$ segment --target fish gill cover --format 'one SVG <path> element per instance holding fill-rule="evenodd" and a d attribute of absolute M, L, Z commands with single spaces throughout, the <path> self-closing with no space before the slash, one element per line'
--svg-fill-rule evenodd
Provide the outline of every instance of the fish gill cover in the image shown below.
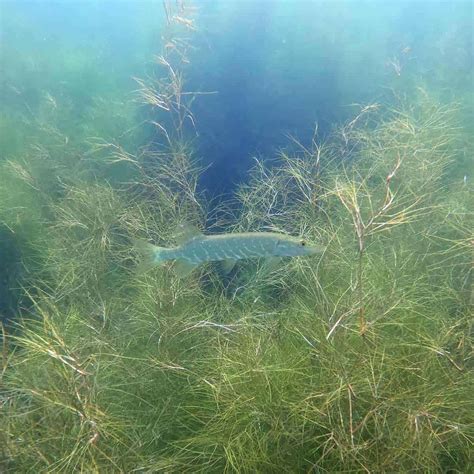
<path fill-rule="evenodd" d="M 1 64 L 0 101 L 0 300 L 1 322 L 0 413 L 0 471 L 7 472 L 469 472 L 473 470 L 472 283 L 472 165 L 473 147 L 472 4 L 468 2 L 235 2 L 107 2 L 5 2 L 0 3 Z M 138 240 L 171 249 L 186 240 L 175 232 L 186 223 L 211 235 L 292 235 L 322 249 L 317 255 L 271 263 L 263 259 L 241 260 L 229 274 L 206 262 L 183 279 L 165 264 L 139 273 L 133 243 Z"/>

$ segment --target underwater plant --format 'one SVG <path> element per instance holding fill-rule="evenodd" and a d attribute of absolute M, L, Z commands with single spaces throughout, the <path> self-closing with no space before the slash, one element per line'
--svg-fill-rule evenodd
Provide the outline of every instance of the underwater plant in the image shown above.
<path fill-rule="evenodd" d="M 273 162 L 257 160 L 247 182 L 239 187 L 234 202 L 222 206 L 217 216 L 198 188 L 200 168 L 189 139 L 194 121 L 180 68 L 185 65 L 193 44 L 184 38 L 198 27 L 183 2 L 166 2 L 167 37 L 160 61 L 166 77 L 139 81 L 140 94 L 155 130 L 161 131 L 159 143 L 143 144 L 141 135 L 123 134 L 127 143 L 89 138 L 72 145 L 58 136 L 22 159 L 3 163 L 0 175 L 0 220 L 21 245 L 21 265 L 28 277 L 19 284 L 30 304 L 17 307 L 17 319 L 2 327 L 2 363 L 0 371 L 0 470 L 7 472 L 411 472 L 472 472 L 472 454 L 474 415 L 472 364 L 472 235 L 469 182 L 465 184 L 454 171 L 463 149 L 472 147 L 459 124 L 459 107 L 437 103 L 427 91 L 417 90 L 408 99 L 365 106 L 323 141 L 316 128 L 309 144 L 294 137 Z M 203 268 L 184 279 L 158 264 L 145 273 L 137 271 L 133 245 L 137 238 L 176 248 L 172 258 L 191 252 Z M 314 257 L 289 259 L 270 266 L 261 258 L 241 260 L 231 273 L 223 275 L 206 262 L 223 257 L 274 256 L 277 242 L 288 244 L 282 254 L 301 253 L 302 242 L 287 235 L 303 235 L 323 248 Z M 180 247 L 173 233 L 184 221 L 202 229 L 211 216 L 221 234 L 192 239 Z M 202 245 L 213 244 L 201 255 Z"/>
<path fill-rule="evenodd" d="M 470 463 L 472 411 L 469 233 L 461 213 L 467 212 L 464 192 L 446 194 L 443 187 L 451 161 L 457 152 L 455 129 L 445 107 L 420 105 L 415 111 L 395 110 L 372 118 L 376 128 L 362 124 L 342 133 L 357 143 L 349 161 L 338 161 L 341 131 L 321 145 L 316 137 L 312 146 L 281 154 L 280 164 L 271 169 L 258 162 L 251 180 L 237 194 L 243 205 L 233 230 L 300 229 L 310 238 L 328 245 L 319 258 L 291 260 L 265 272 L 259 263 L 241 263 L 224 288 L 222 278 L 210 268 L 184 280 L 159 267 L 141 275 L 135 273 L 129 236 L 150 237 L 157 241 L 172 241 L 172 230 L 184 221 L 201 222 L 207 208 L 195 191 L 195 166 L 181 155 L 149 176 L 142 174 L 143 188 L 114 189 L 103 183 L 77 182 L 63 191 L 61 198 L 51 204 L 45 265 L 53 277 L 39 287 L 29 319 L 24 316 L 15 335 L 8 335 L 1 380 L 3 468 L 19 472 L 74 471 L 268 472 L 321 470 L 331 472 L 344 470 L 385 472 L 401 470 L 466 471 Z M 427 150 L 435 150 L 436 165 L 424 170 Z M 409 183 L 419 178 L 425 172 L 425 186 Z"/>

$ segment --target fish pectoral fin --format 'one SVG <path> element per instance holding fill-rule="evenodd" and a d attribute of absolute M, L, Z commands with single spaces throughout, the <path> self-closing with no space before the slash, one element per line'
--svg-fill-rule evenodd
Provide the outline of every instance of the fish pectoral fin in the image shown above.
<path fill-rule="evenodd" d="M 264 270 L 268 272 L 271 272 L 275 270 L 279 266 L 282 261 L 282 257 L 274 256 L 270 257 L 268 257 L 264 259 L 263 266 Z"/>
<path fill-rule="evenodd" d="M 185 260 L 177 260 L 173 266 L 173 269 L 175 273 L 178 277 L 183 278 L 187 276 L 195 269 L 200 265 L 198 264 L 194 264 L 189 262 Z"/>
<path fill-rule="evenodd" d="M 231 272 L 235 265 L 237 261 L 234 259 L 226 259 L 221 261 L 221 267 L 224 274 L 227 274 Z"/>

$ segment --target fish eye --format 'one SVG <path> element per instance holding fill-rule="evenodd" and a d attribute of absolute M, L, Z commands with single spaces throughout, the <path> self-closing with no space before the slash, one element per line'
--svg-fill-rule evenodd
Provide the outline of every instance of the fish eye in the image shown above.
<path fill-rule="evenodd" d="M 302 247 L 306 246 L 306 241 L 303 240 L 300 242 L 301 246 L 304 246 Z"/>

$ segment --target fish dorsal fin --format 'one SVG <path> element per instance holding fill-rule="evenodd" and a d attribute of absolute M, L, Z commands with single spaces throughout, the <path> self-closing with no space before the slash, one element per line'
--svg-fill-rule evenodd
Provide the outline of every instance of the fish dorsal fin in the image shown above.
<path fill-rule="evenodd" d="M 224 274 L 227 274 L 231 272 L 234 267 L 236 263 L 236 260 L 234 259 L 228 259 L 221 261 L 221 267 Z"/>
<path fill-rule="evenodd" d="M 174 237 L 177 245 L 181 245 L 198 236 L 203 236 L 202 232 L 194 225 L 185 223 L 186 224 L 180 224 L 176 230 Z"/>
<path fill-rule="evenodd" d="M 178 260 L 173 264 L 173 269 L 175 273 L 179 278 L 183 278 L 189 275 L 198 265 L 189 262 L 185 260 Z"/>

